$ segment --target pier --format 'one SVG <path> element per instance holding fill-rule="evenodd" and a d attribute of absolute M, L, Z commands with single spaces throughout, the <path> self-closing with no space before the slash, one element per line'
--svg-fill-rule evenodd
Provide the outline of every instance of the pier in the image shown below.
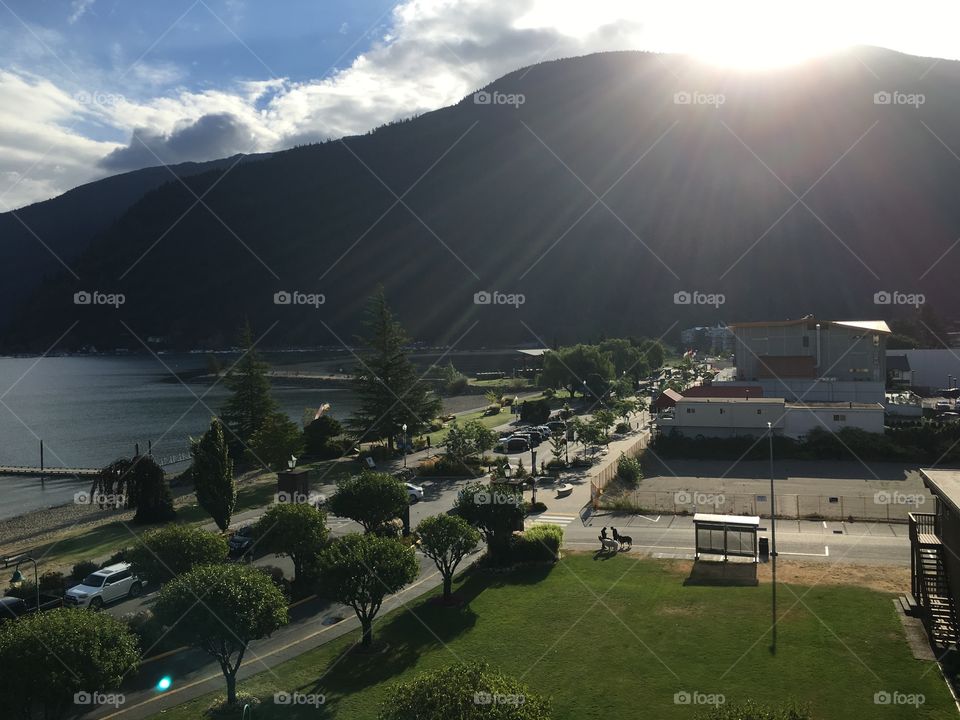
<path fill-rule="evenodd" d="M 32 466 L 6 466 L 0 465 L 0 476 L 12 476 L 50 478 L 59 477 L 89 478 L 94 477 L 100 472 L 102 468 L 75 468 Z M 164 457 L 153 457 L 159 466 L 164 467 L 191 461 L 192 457 L 190 453 L 183 453 Z"/>

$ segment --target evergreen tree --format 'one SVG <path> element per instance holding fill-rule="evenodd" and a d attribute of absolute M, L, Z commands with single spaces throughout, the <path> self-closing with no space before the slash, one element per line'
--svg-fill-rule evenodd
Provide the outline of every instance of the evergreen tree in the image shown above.
<path fill-rule="evenodd" d="M 408 435 L 414 435 L 426 428 L 439 411 L 440 402 L 420 379 L 405 350 L 408 338 L 388 307 L 382 287 L 369 300 L 364 324 L 366 349 L 354 377 L 354 387 L 359 400 L 359 409 L 347 425 L 360 441 L 386 439 L 392 452 L 394 445 L 394 438 L 402 432 L 402 426 L 406 423 Z"/>
<path fill-rule="evenodd" d="M 241 346 L 245 352 L 228 374 L 225 381 L 226 387 L 234 393 L 227 402 L 222 413 L 223 420 L 228 430 L 228 439 L 233 457 L 239 457 L 252 436 L 263 426 L 269 416 L 276 411 L 275 403 L 270 393 L 270 384 L 267 374 L 268 366 L 255 351 L 251 327 L 247 323 L 241 332 Z"/>
<path fill-rule="evenodd" d="M 213 418 L 209 428 L 200 439 L 191 441 L 191 450 L 193 458 L 192 472 L 198 504 L 211 516 L 222 532 L 228 528 L 237 497 L 237 490 L 233 475 L 233 464 L 230 458 L 223 425 L 219 419 Z"/>

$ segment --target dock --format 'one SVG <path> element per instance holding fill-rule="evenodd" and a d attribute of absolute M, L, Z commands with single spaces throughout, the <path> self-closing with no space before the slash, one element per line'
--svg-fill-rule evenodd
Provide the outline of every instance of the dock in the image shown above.
<path fill-rule="evenodd" d="M 43 468 L 26 466 L 0 466 L 0 476 L 54 477 L 94 477 L 100 472 L 100 468 L 70 468 L 48 467 Z"/>

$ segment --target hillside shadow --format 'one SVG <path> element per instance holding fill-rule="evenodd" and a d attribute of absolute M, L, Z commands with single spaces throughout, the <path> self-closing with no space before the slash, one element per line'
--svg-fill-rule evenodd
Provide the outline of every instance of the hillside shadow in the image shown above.
<path fill-rule="evenodd" d="M 684 581 L 684 586 L 744 587 L 758 586 L 757 564 L 752 562 L 732 562 L 696 560 L 693 565 L 690 575 Z"/>

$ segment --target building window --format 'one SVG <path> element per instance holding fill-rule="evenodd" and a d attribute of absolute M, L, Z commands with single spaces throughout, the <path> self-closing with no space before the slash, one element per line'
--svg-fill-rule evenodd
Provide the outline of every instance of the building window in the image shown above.
<path fill-rule="evenodd" d="M 723 408 L 720 408 L 719 412 L 721 415 L 725 412 Z"/>
<path fill-rule="evenodd" d="M 757 409 L 755 413 L 759 415 L 762 414 L 762 409 Z"/>
<path fill-rule="evenodd" d="M 686 408 L 686 413 L 690 414 L 694 414 L 695 412 L 695 408 Z"/>
<path fill-rule="evenodd" d="M 845 422 L 846 418 L 845 414 L 834 414 L 833 417 L 834 422 Z"/>

